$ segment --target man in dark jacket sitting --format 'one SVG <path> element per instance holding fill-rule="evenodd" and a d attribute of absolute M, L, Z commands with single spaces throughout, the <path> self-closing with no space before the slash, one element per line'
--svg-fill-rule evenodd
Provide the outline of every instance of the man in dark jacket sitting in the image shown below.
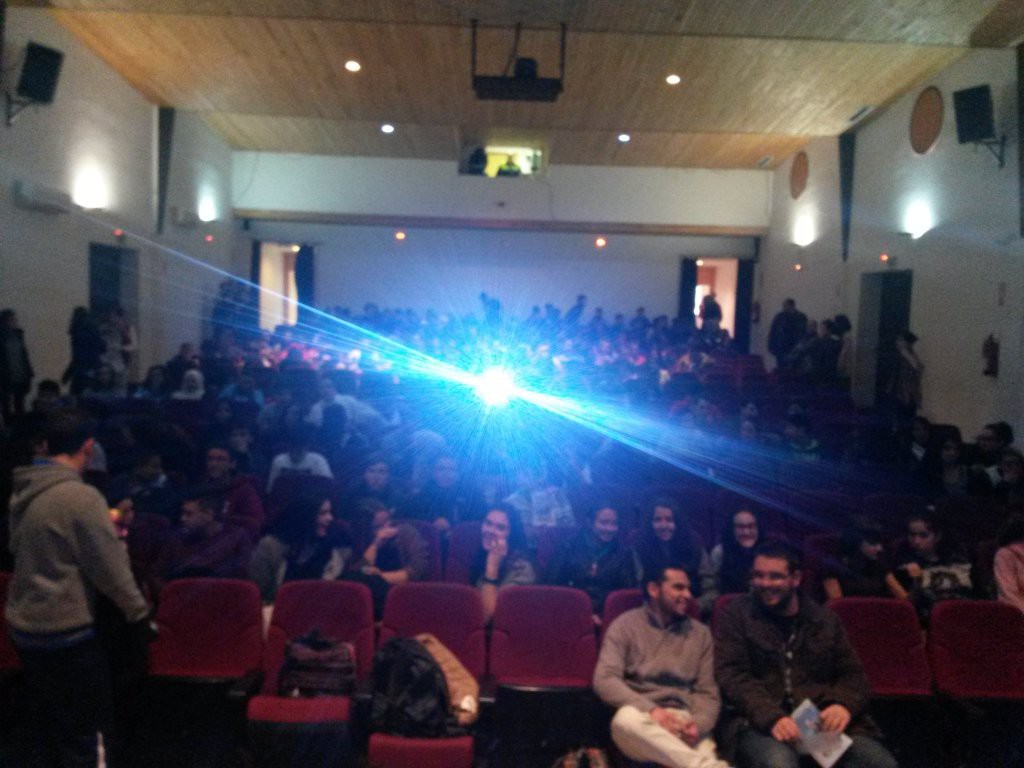
<path fill-rule="evenodd" d="M 791 713 L 807 698 L 820 710 L 820 732 L 847 733 L 853 743 L 836 765 L 842 768 L 896 768 L 897 762 L 876 739 L 877 732 L 867 715 L 869 688 L 861 666 L 837 616 L 799 594 L 801 567 L 799 552 L 783 542 L 768 541 L 758 546 L 752 568 L 751 594 L 738 597 L 727 606 L 716 629 L 716 676 L 724 699 L 740 715 L 736 737 L 736 765 L 740 768 L 797 768 L 799 761 L 797 746 L 802 734 Z"/>

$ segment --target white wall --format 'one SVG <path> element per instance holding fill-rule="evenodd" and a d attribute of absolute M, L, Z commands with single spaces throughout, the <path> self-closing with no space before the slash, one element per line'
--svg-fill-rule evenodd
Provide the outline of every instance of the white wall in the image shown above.
<path fill-rule="evenodd" d="M 111 232 L 116 226 L 128 231 L 127 246 L 140 249 L 139 306 L 127 308 L 135 316 L 143 352 L 141 366 L 166 357 L 181 339 L 198 339 L 205 299 L 220 278 L 158 247 L 154 237 L 156 201 L 156 110 L 41 9 L 9 8 L 7 14 L 5 63 L 9 69 L 5 85 L 13 91 L 25 45 L 30 40 L 61 50 L 65 56 L 53 104 L 25 109 L 13 126 L 0 129 L 0 306 L 15 308 L 22 322 L 37 377 L 59 377 L 70 356 L 66 328 L 73 306 L 88 304 L 88 243 L 115 243 Z M 178 114 L 169 189 L 172 205 L 196 200 L 198 186 L 211 186 L 220 204 L 220 221 L 204 229 L 178 230 L 170 224 L 160 243 L 226 268 L 231 266 L 231 224 L 228 218 L 231 167 L 229 149 L 194 115 Z M 110 193 L 104 212 L 55 215 L 16 208 L 12 202 L 12 184 L 18 179 L 71 193 L 80 170 L 91 167 L 100 174 Z M 216 235 L 215 243 L 202 242 L 207 231 Z"/>
<path fill-rule="evenodd" d="M 751 257 L 754 243 L 750 238 L 643 236 L 608 236 L 608 244 L 599 250 L 592 235 L 579 234 L 456 229 L 407 229 L 405 241 L 396 241 L 393 228 L 361 226 L 289 225 L 254 222 L 249 235 L 268 240 L 314 244 L 316 249 L 316 305 L 325 306 L 343 305 L 358 311 L 366 303 L 459 313 L 479 312 L 481 290 L 500 299 L 507 311 L 515 315 L 527 315 L 533 305 L 552 303 L 566 310 L 580 292 L 589 296 L 588 308 L 603 307 L 608 318 L 616 312 L 632 313 L 643 304 L 649 316 L 677 314 L 681 257 L 686 256 L 718 256 Z"/>
<path fill-rule="evenodd" d="M 792 296 L 809 317 L 820 318 L 846 311 L 856 326 L 861 274 L 885 269 L 878 257 L 883 252 L 895 258 L 897 268 L 913 270 L 911 328 L 920 338 L 917 349 L 925 365 L 923 413 L 933 419 L 955 423 L 970 437 L 984 422 L 1002 418 L 1024 430 L 1024 401 L 1021 394 L 1024 305 L 1024 243 L 1019 236 L 1018 181 L 1014 51 L 975 50 L 922 87 L 935 84 L 943 94 L 945 112 L 942 132 L 935 147 L 924 156 L 915 155 L 908 142 L 909 115 L 920 89 L 906 96 L 857 133 L 851 255 L 847 263 L 841 262 L 837 141 L 822 139 L 809 145 L 810 175 L 807 191 L 795 202 L 788 192 L 789 163 L 775 173 L 771 230 L 765 241 L 756 286 L 763 313 L 754 341 L 763 353 L 770 320 L 785 296 Z M 957 144 L 952 99 L 953 91 L 986 83 L 992 86 L 998 130 L 1008 134 L 1006 165 L 1002 170 L 985 149 Z M 936 226 L 916 241 L 901 234 L 906 206 L 923 198 L 934 210 Z M 820 239 L 800 252 L 791 242 L 792 225 L 805 208 L 816 214 Z M 1002 341 L 1002 367 L 998 380 L 983 376 L 982 343 L 991 332 Z M 998 306 L 999 283 L 1005 283 L 1005 305 Z M 798 258 L 806 266 L 799 274 L 791 269 Z"/>
<path fill-rule="evenodd" d="M 483 219 L 760 227 L 768 224 L 770 171 L 590 167 L 551 165 L 543 177 L 491 178 L 458 175 L 456 162 L 340 157 L 323 157 L 237 151 L 234 156 L 235 208 L 252 210 Z"/>

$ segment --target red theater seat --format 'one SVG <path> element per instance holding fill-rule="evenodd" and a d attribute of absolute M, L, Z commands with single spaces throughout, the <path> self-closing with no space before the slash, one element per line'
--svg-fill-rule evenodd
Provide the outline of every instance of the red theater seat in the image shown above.
<path fill-rule="evenodd" d="M 1008 604 L 991 601 L 950 600 L 937 603 L 931 615 L 928 643 L 928 652 L 937 690 L 954 698 L 1024 701 L 1024 613 Z"/>
<path fill-rule="evenodd" d="M 370 736 L 368 750 L 368 760 L 371 768 L 470 768 L 473 764 L 473 740 L 470 736 L 434 739 L 400 737 L 376 732 Z"/>
<path fill-rule="evenodd" d="M 641 589 L 620 589 L 609 593 L 604 603 L 600 633 L 602 642 L 605 633 L 610 625 L 618 616 L 627 611 L 639 607 L 643 604 L 643 593 Z"/>
<path fill-rule="evenodd" d="M 149 671 L 152 676 L 199 681 L 220 682 L 241 679 L 259 668 L 263 650 L 261 602 L 258 589 L 253 582 L 230 579 L 194 578 L 170 582 L 161 592 L 156 620 L 160 635 L 149 649 Z"/>
<path fill-rule="evenodd" d="M 884 598 L 846 597 L 829 602 L 827 606 L 838 615 L 863 666 L 869 682 L 872 695 L 878 697 L 929 697 L 932 691 L 932 679 L 922 633 L 916 612 L 910 602 Z"/>
<path fill-rule="evenodd" d="M 264 692 L 276 690 L 278 670 L 283 662 L 287 642 L 316 629 L 324 637 L 338 639 L 353 643 L 356 659 L 357 679 L 366 679 L 370 674 L 374 649 L 374 631 L 371 593 L 366 586 L 355 582 L 311 580 L 286 582 L 277 593 L 266 641 L 263 666 L 268 673 L 263 686 Z"/>
<path fill-rule="evenodd" d="M 408 583 L 394 586 L 387 595 L 379 637 L 379 645 L 396 636 L 411 637 L 423 633 L 431 633 L 458 658 L 470 673 L 480 680 L 486 669 L 485 620 L 482 604 L 477 590 L 466 585 L 439 583 Z"/>
<path fill-rule="evenodd" d="M 486 669 L 486 629 L 483 607 L 477 590 L 464 584 L 426 583 L 411 583 L 394 586 L 389 592 L 385 604 L 379 640 L 380 645 L 395 636 L 410 637 L 423 633 L 431 633 L 457 657 L 470 673 L 480 680 Z M 369 765 L 380 768 L 470 768 L 473 758 L 473 740 L 471 736 L 431 739 L 410 738 L 375 732 L 369 739 Z"/>
<path fill-rule="evenodd" d="M 445 581 L 460 584 L 468 584 L 472 567 L 473 560 L 481 546 L 481 522 L 471 521 L 458 524 L 451 531 L 449 541 L 449 548 L 445 570 Z"/>
<path fill-rule="evenodd" d="M 373 604 L 369 588 L 359 583 L 311 580 L 285 583 L 278 591 L 267 636 L 263 660 L 264 680 L 262 693 L 248 701 L 247 714 L 250 740 L 254 750 L 268 759 L 258 764 L 324 765 L 327 760 L 341 764 L 340 756 L 350 753 L 348 726 L 352 704 L 349 696 L 333 695 L 296 698 L 277 696 L 278 676 L 284 660 L 288 641 L 317 629 L 322 637 L 338 639 L 353 643 L 357 679 L 366 679 L 371 672 L 374 646 Z"/>
<path fill-rule="evenodd" d="M 538 586 L 514 586 L 499 591 L 492 626 L 490 672 L 498 682 L 515 685 L 589 687 L 596 661 L 596 639 L 589 598 L 583 591 L 564 587 Z"/>

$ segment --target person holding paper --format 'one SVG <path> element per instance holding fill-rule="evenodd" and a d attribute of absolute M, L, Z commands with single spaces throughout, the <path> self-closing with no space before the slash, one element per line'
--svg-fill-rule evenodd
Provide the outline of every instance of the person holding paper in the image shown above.
<path fill-rule="evenodd" d="M 733 723 L 737 768 L 798 768 L 802 745 L 800 726 L 792 714 L 806 698 L 820 710 L 817 728 L 822 733 L 846 734 L 853 740 L 835 763 L 838 768 L 896 768 L 897 762 L 877 739 L 879 733 L 867 714 L 869 692 L 866 677 L 838 617 L 798 592 L 802 575 L 800 552 L 784 542 L 767 541 L 758 545 L 752 566 L 751 593 L 732 600 L 717 623 L 715 637 L 716 676 L 725 701 L 731 704 L 737 715 Z"/>
<path fill-rule="evenodd" d="M 681 563 L 662 567 L 645 575 L 645 605 L 623 613 L 610 624 L 603 642 L 594 677 L 594 689 L 602 701 L 617 709 L 611 725 L 612 738 L 621 751 L 629 758 L 675 768 L 730 768 L 715 755 L 715 743 L 708 737 L 716 722 L 720 707 L 719 693 L 713 677 L 712 638 L 708 628 L 687 616 L 687 608 L 692 597 L 689 578 Z"/>

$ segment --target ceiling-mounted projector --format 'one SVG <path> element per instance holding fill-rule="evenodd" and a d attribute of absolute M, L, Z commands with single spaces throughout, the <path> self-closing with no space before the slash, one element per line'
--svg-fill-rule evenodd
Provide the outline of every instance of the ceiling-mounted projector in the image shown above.
<path fill-rule="evenodd" d="M 558 78 L 541 78 L 537 76 L 537 62 L 529 58 L 520 58 L 516 60 L 515 73 L 513 77 L 473 75 L 473 88 L 478 99 L 487 100 L 500 100 L 554 102 L 562 91 L 562 80 Z"/>
<path fill-rule="evenodd" d="M 566 29 L 565 23 L 561 25 L 560 78 L 539 78 L 537 61 L 532 58 L 515 58 L 514 75 L 508 76 L 476 75 L 477 23 L 474 19 L 472 25 L 472 85 L 477 98 L 483 100 L 529 101 L 538 102 L 554 102 L 562 91 L 565 66 L 565 51 Z M 515 56 L 521 25 L 517 25 L 512 57 Z"/>

